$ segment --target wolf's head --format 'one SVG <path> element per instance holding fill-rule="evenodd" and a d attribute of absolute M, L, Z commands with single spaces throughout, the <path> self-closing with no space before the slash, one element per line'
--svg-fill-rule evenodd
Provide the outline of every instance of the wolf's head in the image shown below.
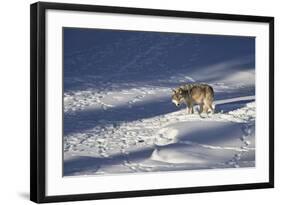
<path fill-rule="evenodd" d="M 172 103 L 174 103 L 177 107 L 184 101 L 183 92 L 182 88 L 176 88 L 178 89 L 173 89 L 172 92 L 173 92 L 172 97 Z"/>

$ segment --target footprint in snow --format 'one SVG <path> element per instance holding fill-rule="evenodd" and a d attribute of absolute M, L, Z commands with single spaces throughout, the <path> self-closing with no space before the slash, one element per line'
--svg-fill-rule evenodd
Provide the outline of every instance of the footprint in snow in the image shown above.
<path fill-rule="evenodd" d="M 252 131 L 252 127 L 248 125 L 245 125 L 241 127 L 241 129 L 243 134 L 240 138 L 241 142 L 242 142 L 242 146 L 240 148 L 240 152 L 235 154 L 232 159 L 225 163 L 231 165 L 236 168 L 238 168 L 240 167 L 239 162 L 243 155 L 249 150 L 247 150 L 248 146 L 252 143 L 246 139 L 251 135 Z"/>

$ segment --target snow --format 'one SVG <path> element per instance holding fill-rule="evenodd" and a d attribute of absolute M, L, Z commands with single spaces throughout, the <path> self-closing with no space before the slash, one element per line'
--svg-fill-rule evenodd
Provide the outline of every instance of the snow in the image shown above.
<path fill-rule="evenodd" d="M 79 162 L 87 157 L 98 159 L 91 168 L 86 169 L 88 174 L 92 174 L 91 169 L 94 172 L 104 170 L 98 173 L 111 173 L 113 170 L 106 164 L 120 159 L 124 163 L 118 165 L 120 171 L 129 168 L 126 172 L 130 172 L 141 171 L 142 169 L 133 169 L 130 167 L 132 163 L 136 166 L 141 165 L 145 167 L 150 167 L 150 171 L 162 171 L 165 163 L 164 170 L 190 169 L 222 167 L 254 166 L 255 141 L 254 137 L 255 129 L 254 118 L 255 120 L 255 102 L 246 103 L 244 107 L 225 113 L 216 113 L 211 116 L 203 118 L 197 114 L 187 115 L 185 110 L 181 110 L 158 116 L 129 122 L 111 123 L 106 121 L 102 122 L 104 124 L 80 133 L 71 134 L 65 137 L 65 164 L 66 174 L 74 175 L 83 173 L 84 166 L 72 167 L 73 163 L 68 164 L 74 159 Z M 238 97 L 235 102 L 240 102 Z M 79 170 L 74 172 L 74 168 Z M 104 163 L 101 159 L 105 159 Z"/>
<path fill-rule="evenodd" d="M 232 39 L 225 39 L 224 44 L 205 45 L 204 37 L 197 35 L 187 38 L 177 34 L 162 37 L 158 34 L 150 35 L 141 32 L 126 37 L 121 35 L 115 38 L 114 43 L 91 48 L 65 55 L 64 92 L 64 176 L 110 174 L 207 169 L 251 167 L 255 167 L 255 83 L 254 58 L 251 51 L 242 51 L 235 47 L 237 43 L 229 43 L 229 54 L 222 46 Z M 174 106 L 171 100 L 172 89 L 187 82 L 204 82 L 210 84 L 215 90 L 214 114 L 198 114 L 199 107 L 195 105 L 195 114 L 188 114 L 184 105 L 179 108 Z M 181 49 L 175 61 L 168 58 L 177 49 Z M 222 53 L 209 52 L 213 47 Z M 220 42 L 220 38 L 212 37 L 212 42 L 216 41 Z M 223 56 L 222 60 L 216 60 L 219 54 Z M 189 58 L 180 55 L 184 51 Z M 124 51 L 125 47 L 130 50 L 129 54 Z M 240 36 L 238 40 L 245 41 Z M 175 65 L 171 70 L 170 65 Z"/>

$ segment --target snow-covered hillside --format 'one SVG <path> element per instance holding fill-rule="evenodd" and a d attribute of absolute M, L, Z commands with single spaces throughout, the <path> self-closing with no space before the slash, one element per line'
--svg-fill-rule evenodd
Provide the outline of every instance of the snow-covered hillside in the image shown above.
<path fill-rule="evenodd" d="M 71 48 L 65 47 L 64 68 L 64 170 L 65 176 L 78 175 L 90 175 L 95 174 L 162 171 L 197 169 L 250 167 L 255 166 L 255 84 L 254 61 L 254 42 L 253 38 L 233 37 L 224 37 L 176 34 L 162 35 L 158 33 L 150 34 L 141 32 L 121 33 L 97 31 L 96 38 L 110 37 L 108 41 L 96 42 L 86 48 Z M 210 84 L 215 89 L 215 102 L 216 112 L 213 114 L 198 116 L 198 106 L 194 115 L 188 115 L 184 106 L 177 108 L 171 103 L 171 89 L 188 82 L 204 82 Z M 69 46 L 70 42 L 64 42 Z"/>

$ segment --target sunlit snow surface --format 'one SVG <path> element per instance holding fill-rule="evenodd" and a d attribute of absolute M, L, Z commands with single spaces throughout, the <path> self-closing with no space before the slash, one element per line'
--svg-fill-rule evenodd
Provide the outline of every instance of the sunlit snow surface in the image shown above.
<path fill-rule="evenodd" d="M 254 38 L 246 37 L 237 37 L 155 33 L 74 29 L 64 29 L 64 137 L 64 176 L 81 175 L 108 174 L 143 172 L 226 168 L 255 167 L 255 75 Z M 204 82 L 212 85 L 215 91 L 215 114 L 198 116 L 198 106 L 195 107 L 195 114 L 188 115 L 185 106 L 178 108 L 171 103 L 171 89 L 188 82 Z"/>

